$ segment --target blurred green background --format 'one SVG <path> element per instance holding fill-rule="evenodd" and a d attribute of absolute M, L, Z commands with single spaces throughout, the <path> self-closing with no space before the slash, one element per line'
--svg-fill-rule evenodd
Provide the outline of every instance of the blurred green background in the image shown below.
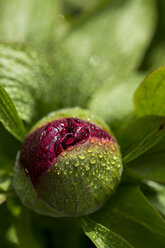
<path fill-rule="evenodd" d="M 119 106 L 113 105 L 113 100 L 119 92 L 133 92 L 148 73 L 165 63 L 165 1 L 159 0 L 86 0 L 83 1 L 77 0 L 0 0 L 0 41 L 15 41 L 27 43 L 35 47 L 48 56 L 55 72 L 54 96 L 57 100 L 51 109 L 73 106 L 80 106 L 88 108 L 105 119 L 111 124 L 113 130 L 117 130 L 122 118 L 131 112 L 132 105 L 128 103 L 133 99 L 127 93 L 123 98 L 123 106 Z M 12 198 L 0 207 L 0 247 L 18 247 L 18 235 L 24 247 L 49 247 L 65 248 L 84 247 L 95 247 L 83 233 L 77 220 L 63 219 L 54 219 L 47 217 L 42 217 L 24 208 L 20 209 L 20 203 L 17 198 Z M 5 153 L 8 160 L 6 164 L 13 163 L 19 144 L 3 130 L 0 135 L 10 142 L 10 153 L 8 150 L 8 143 L 0 144 L 1 151 Z M 111 114 L 111 107 L 116 108 L 116 116 Z M 121 113 L 120 118 L 118 120 L 118 113 Z"/>

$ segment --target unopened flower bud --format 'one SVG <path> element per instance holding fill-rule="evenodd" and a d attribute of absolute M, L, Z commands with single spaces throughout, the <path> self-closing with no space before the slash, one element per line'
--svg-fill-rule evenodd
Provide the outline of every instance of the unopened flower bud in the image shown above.
<path fill-rule="evenodd" d="M 122 169 L 121 159 L 119 147 L 112 133 L 105 123 L 88 112 L 77 108 L 58 111 L 52 113 L 39 122 L 26 138 L 22 147 L 17 157 L 14 180 L 15 189 L 25 205 L 39 213 L 56 217 L 69 216 L 80 216 L 89 214 L 99 209 L 115 190 L 120 180 Z"/>

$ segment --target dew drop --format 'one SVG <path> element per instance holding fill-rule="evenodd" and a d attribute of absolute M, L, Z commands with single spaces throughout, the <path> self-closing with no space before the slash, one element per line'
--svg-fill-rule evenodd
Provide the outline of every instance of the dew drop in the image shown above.
<path fill-rule="evenodd" d="M 69 151 L 73 150 L 73 146 L 70 146 L 66 149 Z"/>
<path fill-rule="evenodd" d="M 97 189 L 97 185 L 94 185 L 94 189 L 96 190 Z"/>
<path fill-rule="evenodd" d="M 111 145 L 111 150 L 114 151 L 115 151 L 115 149 L 114 145 Z"/>
<path fill-rule="evenodd" d="M 99 158 L 103 158 L 103 154 L 101 153 L 97 156 L 99 156 Z"/>
<path fill-rule="evenodd" d="M 86 174 L 82 171 L 81 174 L 83 176 Z"/>
<path fill-rule="evenodd" d="M 102 140 L 102 144 L 105 144 L 107 142 L 106 139 L 102 138 L 101 142 Z"/>
<path fill-rule="evenodd" d="M 75 165 L 73 166 L 78 167 L 79 166 L 79 162 L 77 162 L 73 164 Z"/>
<path fill-rule="evenodd" d="M 103 162 L 100 164 L 104 167 L 107 165 L 105 164 L 107 163 Z"/>
<path fill-rule="evenodd" d="M 62 152 L 61 154 L 64 158 L 65 157 L 67 153 L 66 152 Z"/>
<path fill-rule="evenodd" d="M 100 57 L 98 55 L 94 55 L 90 57 L 89 60 L 89 64 L 94 67 L 98 66 L 100 63 Z"/>
<path fill-rule="evenodd" d="M 88 165 L 85 165 L 85 169 L 87 172 L 90 168 Z"/>
<path fill-rule="evenodd" d="M 91 158 L 90 161 L 91 164 L 95 164 L 96 163 L 96 159 L 95 158 Z"/>
<path fill-rule="evenodd" d="M 97 150 L 99 146 L 96 144 L 95 147 Z"/>
<path fill-rule="evenodd" d="M 113 156 L 114 161 L 115 160 L 117 159 L 117 158 L 115 154 Z"/>
<path fill-rule="evenodd" d="M 121 164 L 117 164 L 117 168 L 121 168 Z"/>
<path fill-rule="evenodd" d="M 93 149 L 92 147 L 88 147 L 87 150 L 88 153 L 90 153 L 94 150 Z"/>
<path fill-rule="evenodd" d="M 100 140 L 98 143 L 99 146 L 102 146 L 102 144 Z"/>
<path fill-rule="evenodd" d="M 108 145 L 105 145 L 105 150 L 108 151 L 109 149 Z"/>
<path fill-rule="evenodd" d="M 82 160 L 84 160 L 85 159 L 85 155 L 83 154 L 79 154 L 78 157 L 79 158 Z"/>
<path fill-rule="evenodd" d="M 95 138 L 92 137 L 90 140 L 91 143 L 93 144 L 95 142 Z"/>

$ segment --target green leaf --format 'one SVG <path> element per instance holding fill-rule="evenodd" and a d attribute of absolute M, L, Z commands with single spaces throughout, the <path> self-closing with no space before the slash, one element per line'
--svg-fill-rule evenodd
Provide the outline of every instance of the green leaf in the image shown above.
<path fill-rule="evenodd" d="M 155 33 L 148 50 L 145 56 L 145 58 L 142 64 L 140 69 L 145 70 L 150 70 L 148 71 L 154 70 L 159 67 L 165 64 L 165 51 L 164 34 L 164 30 L 165 14 L 164 16 L 165 8 L 165 2 L 163 1 L 156 1 L 157 14 L 158 16 L 157 21 L 157 25 Z"/>
<path fill-rule="evenodd" d="M 3 154 L 1 150 L 0 153 L 0 175 L 6 174 L 10 176 L 13 175 L 13 170 L 14 162 L 10 160 L 10 159 L 6 157 L 7 156 Z"/>
<path fill-rule="evenodd" d="M 123 162 L 127 164 L 127 170 L 124 176 L 127 177 L 124 179 L 128 180 L 129 174 L 136 174 L 132 177 L 138 177 L 142 180 L 147 179 L 151 180 L 155 180 L 159 182 L 164 182 L 165 175 L 165 171 L 164 162 L 165 164 L 163 153 L 164 155 L 164 146 L 165 148 L 164 139 L 164 130 L 163 126 L 164 122 L 164 118 L 160 117 L 152 116 L 146 116 L 141 118 L 132 120 L 123 122 L 118 133 L 118 141 L 120 145 L 123 156 Z"/>
<path fill-rule="evenodd" d="M 134 149 L 123 158 L 123 163 L 128 163 L 133 160 L 140 156 L 140 155 L 144 153 L 148 150 L 154 146 L 164 137 L 165 133 L 164 124 L 165 126 L 165 120 L 163 120 L 158 127 L 142 140 L 135 149 Z"/>
<path fill-rule="evenodd" d="M 0 191 L 6 192 L 10 190 L 12 187 L 12 177 L 0 171 Z"/>
<path fill-rule="evenodd" d="M 96 7 L 96 6 L 100 4 L 100 1 L 98 0 L 91 0 L 90 2 L 86 0 L 83 1 L 79 0 L 62 0 L 63 2 L 63 7 L 65 11 L 64 14 L 67 15 L 71 14 L 73 19 L 74 17 L 74 11 L 78 10 L 77 11 L 80 16 L 81 16 L 83 11 L 86 12 L 84 11 L 89 11 Z M 102 2 L 106 2 L 104 1 L 106 0 L 102 1 Z M 75 12 L 75 16 L 77 16 L 76 14 Z"/>
<path fill-rule="evenodd" d="M 43 247 L 38 241 L 35 237 L 35 232 L 33 227 L 32 226 L 30 212 L 29 210 L 22 207 L 22 210 L 18 218 L 15 219 L 15 223 L 14 224 L 18 241 L 19 247 L 30 248 L 28 247 L 35 248 L 39 248 Z"/>
<path fill-rule="evenodd" d="M 13 186 L 13 180 L 12 173 L 11 169 L 5 168 L 5 164 L 7 168 L 9 164 L 3 162 L 7 162 L 6 161 L 8 160 L 4 160 L 0 159 L 0 163 L 1 161 L 2 162 L 5 163 L 1 165 L 1 163 L 0 164 L 0 204 L 4 203 L 8 198 L 16 194 L 15 193 Z"/>
<path fill-rule="evenodd" d="M 57 100 L 54 81 L 54 72 L 46 58 L 40 53 L 29 46 L 23 44 L 17 43 L 6 43 L 0 42 L 0 85 L 2 85 L 10 96 L 13 101 L 20 116 L 24 121 L 30 122 L 34 116 L 37 120 L 39 114 L 39 116 L 50 111 L 51 109 L 56 107 L 56 102 Z"/>
<path fill-rule="evenodd" d="M 131 74 L 129 75 L 121 75 L 114 77 L 113 77 L 106 82 L 99 91 L 94 94 L 89 104 L 89 109 L 90 107 L 91 111 L 103 118 L 110 126 L 114 131 L 118 138 L 120 138 L 118 134 L 120 132 L 121 126 L 128 122 L 129 116 L 131 116 L 131 119 L 134 112 L 134 108 L 132 98 L 133 100 L 133 95 L 135 90 L 138 86 L 143 78 L 143 75 L 139 74 Z"/>
<path fill-rule="evenodd" d="M 17 247 L 12 245 L 6 240 L 6 235 L 8 230 L 10 227 L 12 220 L 12 218 L 6 207 L 6 204 L 2 204 L 1 206 L 0 204 L 0 221 L 1 219 L 0 224 L 0 246 L 3 247 L 8 248 L 12 248 Z"/>
<path fill-rule="evenodd" d="M 93 242 L 96 246 L 98 248 L 131 248 L 132 246 L 121 237 L 120 236 L 109 229 L 100 224 L 93 221 L 89 217 L 87 218 L 83 217 L 85 218 L 81 218 L 82 226 L 85 233 Z"/>
<path fill-rule="evenodd" d="M 0 141 L 1 139 L 0 146 L 0 170 L 3 170 L 7 172 L 12 173 L 13 172 L 13 168 L 15 160 L 16 154 L 20 148 L 20 142 L 13 136 L 8 132 L 2 124 L 0 121 L 0 134 L 1 136 Z M 10 147 L 9 145 L 10 143 Z"/>
<path fill-rule="evenodd" d="M 144 192 L 147 197 L 151 202 L 165 218 L 165 185 L 162 185 L 152 181 L 147 181 L 146 183 L 149 188 L 150 189 L 146 191 L 146 189 Z"/>
<path fill-rule="evenodd" d="M 135 107 L 138 114 L 138 115 L 142 116 L 146 115 L 150 115 L 165 116 L 165 100 L 164 102 L 165 96 L 165 66 L 162 66 L 147 76 L 142 83 L 138 88 L 135 93 L 134 98 Z"/>
<path fill-rule="evenodd" d="M 101 8 L 102 8 L 109 2 L 113 0 L 101 0 L 103 1 L 97 0 L 91 0 L 90 2 L 87 0 L 81 1 L 83 0 L 62 0 L 63 4 L 63 10 L 62 10 L 66 19 L 71 23 L 71 27 L 74 27 L 79 25 L 87 19 L 90 18 L 99 12 Z"/>
<path fill-rule="evenodd" d="M 64 18 L 60 14 L 61 14 L 60 5 L 60 1 L 48 0 L 47 1 L 43 0 L 17 0 L 13 1 L 9 0 L 0 0 L 0 35 L 1 39 L 6 40 L 14 40 L 23 42 L 27 42 L 51 53 L 55 43 L 62 37 L 65 32 Z"/>
<path fill-rule="evenodd" d="M 26 134 L 26 131 L 24 126 L 21 120 L 18 115 L 17 111 L 11 99 L 3 87 L 0 84 L 0 121 L 9 132 L 16 137 L 19 141 L 23 141 L 24 138 Z"/>
<path fill-rule="evenodd" d="M 124 165 L 124 171 L 123 169 L 122 180 L 121 178 L 122 182 L 126 183 L 124 182 L 129 183 L 142 183 L 144 182 L 144 178 L 143 176 L 138 174 L 134 171 L 130 169 L 127 165 Z"/>
<path fill-rule="evenodd" d="M 158 144 L 151 149 L 149 150 L 141 156 L 134 160 L 128 164 L 127 165 L 131 170 L 140 176 L 144 179 L 146 179 L 156 181 L 165 184 L 165 159 L 164 155 L 165 149 L 165 138 L 163 138 Z"/>
<path fill-rule="evenodd" d="M 0 193 L 0 205 L 6 201 L 6 197 L 5 193 Z"/>
<path fill-rule="evenodd" d="M 41 236 L 40 239 L 43 238 L 45 239 L 44 242 L 46 245 L 49 244 L 49 247 L 56 248 L 74 248 L 93 247 L 92 242 L 85 236 L 81 226 L 80 221 L 78 221 L 78 218 L 52 218 L 44 216 L 43 215 L 41 220 L 41 215 L 32 215 L 33 219 L 33 227 L 34 225 L 36 230 L 37 229 Z M 46 237 L 43 237 L 43 232 L 44 234 L 47 229 L 47 233 Z"/>
<path fill-rule="evenodd" d="M 6 237 L 7 241 L 9 241 L 11 246 L 11 244 L 14 245 L 14 247 L 18 247 L 18 241 L 15 229 L 13 225 L 11 225 L 7 231 L 6 233 Z"/>
<path fill-rule="evenodd" d="M 152 116 L 145 116 L 140 118 L 136 118 L 138 117 L 134 115 L 134 117 L 132 114 L 132 118 L 125 118 L 122 123 L 118 129 L 118 134 L 117 132 L 118 137 L 118 141 L 120 144 L 122 151 L 123 157 L 125 156 L 133 150 L 148 136 L 155 130 L 159 129 L 163 119 L 162 117 Z"/>
<path fill-rule="evenodd" d="M 19 142 L 9 133 L 5 129 L 1 124 L 0 126 L 1 141 L 0 144 L 0 191 L 1 199 L 3 199 L 3 202 L 8 199 L 9 199 L 10 196 L 13 196 L 14 192 L 13 185 L 12 180 L 13 182 L 13 169 L 16 153 L 16 152 L 20 146 L 20 142 Z"/>
<path fill-rule="evenodd" d="M 117 191 L 114 195 L 101 210 L 92 215 L 91 214 L 91 218 L 106 227 L 120 235 L 136 248 L 153 248 L 157 247 L 162 248 L 165 246 L 165 223 L 163 219 L 155 209 L 150 203 L 137 186 L 129 185 L 121 185 Z"/>
<path fill-rule="evenodd" d="M 60 87 L 59 92 L 61 99 L 61 106 L 69 106 L 78 105 L 83 107 L 87 105 L 87 102 L 90 98 L 92 94 L 102 86 L 103 82 L 113 75 L 123 74 L 129 73 L 135 69 L 140 62 L 154 30 L 154 24 L 153 22 L 155 14 L 154 2 L 149 0 L 139 0 L 135 1 L 127 0 L 123 2 L 122 0 L 116 0 L 114 1 L 107 1 L 107 4 L 102 8 L 75 27 L 71 31 L 65 38 L 57 48 L 54 55 L 54 59 L 55 67 L 59 74 Z"/>

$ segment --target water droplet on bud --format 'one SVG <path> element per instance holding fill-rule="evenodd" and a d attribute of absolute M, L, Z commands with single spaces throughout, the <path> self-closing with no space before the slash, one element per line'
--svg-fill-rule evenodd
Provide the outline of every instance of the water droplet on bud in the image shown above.
<path fill-rule="evenodd" d="M 100 157 L 98 158 L 103 158 L 103 154 L 101 153 L 100 152 L 98 156 Z"/>
<path fill-rule="evenodd" d="M 88 147 L 87 150 L 88 154 L 89 153 L 93 152 L 93 148 L 92 147 Z"/>
<path fill-rule="evenodd" d="M 96 159 L 94 157 L 90 159 L 90 163 L 93 164 L 97 163 L 96 162 Z"/>
<path fill-rule="evenodd" d="M 83 154 L 79 154 L 78 157 L 79 158 L 82 160 L 84 160 L 85 159 L 85 155 Z"/>

